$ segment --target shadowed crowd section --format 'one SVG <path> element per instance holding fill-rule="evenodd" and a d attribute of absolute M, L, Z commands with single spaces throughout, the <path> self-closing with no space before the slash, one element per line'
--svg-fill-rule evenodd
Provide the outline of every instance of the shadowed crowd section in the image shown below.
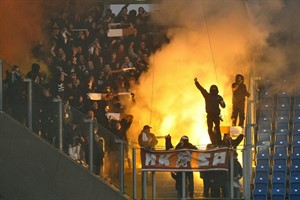
<path fill-rule="evenodd" d="M 47 200 L 78 200 L 87 199 L 91 200 L 96 199 L 127 199 L 127 198 L 98 178 L 94 174 L 84 170 L 82 166 L 77 164 L 68 157 L 43 140 L 7 115 L 1 112 L 0 115 L 0 151 L 2 152 L 0 155 L 0 193 L 4 199 L 9 199 L 36 200 L 40 199 Z"/>

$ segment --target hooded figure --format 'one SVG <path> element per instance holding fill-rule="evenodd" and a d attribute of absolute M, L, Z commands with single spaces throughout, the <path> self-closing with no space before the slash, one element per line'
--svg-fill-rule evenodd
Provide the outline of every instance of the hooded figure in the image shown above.
<path fill-rule="evenodd" d="M 245 99 L 250 96 L 250 93 L 247 91 L 246 86 L 244 83 L 244 78 L 241 74 L 237 74 L 235 78 L 235 82 L 232 85 L 232 113 L 231 117 L 232 121 L 232 126 L 236 126 L 237 124 L 237 119 L 239 116 L 239 121 L 238 126 L 243 127 L 244 127 L 245 114 L 244 109 L 245 111 Z"/>
<path fill-rule="evenodd" d="M 223 108 L 227 107 L 226 106 L 225 103 L 223 99 L 218 93 L 219 93 L 218 88 L 216 85 L 211 85 L 209 94 L 201 85 L 195 77 L 194 81 L 197 88 L 199 89 L 205 100 L 205 106 L 207 114 L 207 119 L 208 133 L 212 144 L 217 145 L 221 145 L 221 141 L 220 122 L 221 119 L 220 114 L 220 110 L 219 105 Z"/>

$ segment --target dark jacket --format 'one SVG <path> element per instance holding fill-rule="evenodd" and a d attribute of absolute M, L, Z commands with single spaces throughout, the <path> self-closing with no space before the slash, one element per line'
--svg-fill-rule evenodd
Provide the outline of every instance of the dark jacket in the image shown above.
<path fill-rule="evenodd" d="M 245 97 L 249 97 L 250 95 L 251 94 L 247 91 L 246 86 L 244 83 L 240 84 L 236 83 L 233 83 L 232 86 L 232 88 L 236 88 L 235 90 L 233 89 L 233 98 L 232 100 L 233 104 L 240 103 L 244 103 L 245 101 Z"/>
<path fill-rule="evenodd" d="M 216 94 L 211 94 L 200 85 L 198 81 L 195 81 L 195 84 L 198 89 L 199 89 L 203 96 L 205 100 L 206 106 L 206 111 L 208 115 L 217 116 L 221 115 L 220 114 L 220 110 L 219 105 L 223 108 L 225 108 L 225 103 L 223 99 L 220 95 Z"/>

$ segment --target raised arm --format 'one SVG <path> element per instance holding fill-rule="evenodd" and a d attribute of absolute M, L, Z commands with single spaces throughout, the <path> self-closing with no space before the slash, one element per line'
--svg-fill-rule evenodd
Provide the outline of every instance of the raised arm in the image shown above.
<path fill-rule="evenodd" d="M 209 93 L 200 85 L 200 84 L 197 79 L 198 78 L 194 78 L 194 82 L 196 86 L 200 91 L 204 97 Z"/>

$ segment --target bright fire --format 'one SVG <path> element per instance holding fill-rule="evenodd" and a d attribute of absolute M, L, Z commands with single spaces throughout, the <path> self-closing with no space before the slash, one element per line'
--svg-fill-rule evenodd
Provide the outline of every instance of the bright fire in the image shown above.
<path fill-rule="evenodd" d="M 243 74 L 247 80 L 250 67 L 252 63 L 249 57 L 249 43 L 256 38 L 255 33 L 256 29 L 252 29 L 243 4 L 232 2 L 238 9 L 222 9 L 222 12 L 227 12 L 226 19 L 219 16 L 219 15 L 207 17 L 205 13 L 209 9 L 220 9 L 220 5 L 213 5 L 199 4 L 195 1 L 197 12 L 193 12 L 193 8 L 189 7 L 189 11 L 185 13 L 185 18 L 181 18 L 176 14 L 168 10 L 162 13 L 172 15 L 163 19 L 158 17 L 165 25 L 176 21 L 180 25 L 175 28 L 169 29 L 168 36 L 172 38 L 170 43 L 166 45 L 159 51 L 150 57 L 150 69 L 140 78 L 140 87 L 136 89 L 136 99 L 137 105 L 130 111 L 135 117 L 134 123 L 128 133 L 128 136 L 132 141 L 137 142 L 137 137 L 144 125 L 148 124 L 152 126 L 152 132 L 159 136 L 171 135 L 173 145 L 177 144 L 181 136 L 186 135 L 190 138 L 190 142 L 195 145 L 205 147 L 210 141 L 207 130 L 205 106 L 205 102 L 203 96 L 194 84 L 194 78 L 197 77 L 199 82 L 207 91 L 213 83 L 219 87 L 219 93 L 224 99 L 226 104 L 226 108 L 221 110 L 221 115 L 224 120 L 220 126 L 231 126 L 231 100 L 232 96 L 231 85 L 237 73 Z M 165 143 L 165 139 L 160 139 L 159 147 L 164 148 Z M 250 40 L 249 31 L 252 35 Z M 165 9 L 170 9 L 169 5 Z"/>

